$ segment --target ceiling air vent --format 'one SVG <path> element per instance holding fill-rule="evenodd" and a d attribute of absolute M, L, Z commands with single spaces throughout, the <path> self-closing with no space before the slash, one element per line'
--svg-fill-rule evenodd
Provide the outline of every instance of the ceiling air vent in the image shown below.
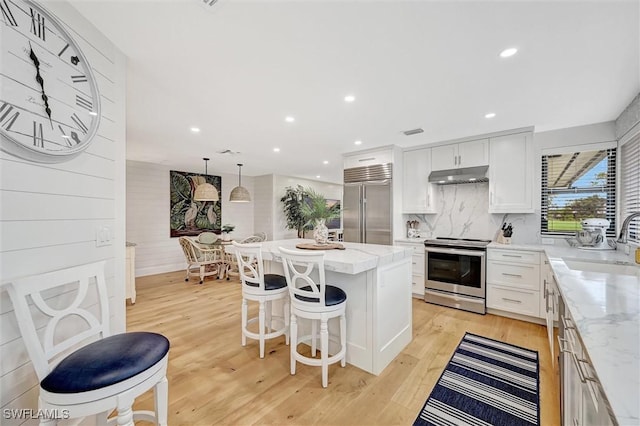
<path fill-rule="evenodd" d="M 413 135 L 417 134 L 422 133 L 425 131 L 421 128 L 417 128 L 415 129 L 404 131 L 402 132 L 407 136 Z"/>

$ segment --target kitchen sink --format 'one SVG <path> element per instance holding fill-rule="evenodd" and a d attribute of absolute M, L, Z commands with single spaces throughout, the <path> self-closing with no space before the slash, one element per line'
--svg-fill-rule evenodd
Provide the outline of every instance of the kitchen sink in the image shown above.
<path fill-rule="evenodd" d="M 640 273 L 640 267 L 634 265 L 630 263 L 610 262 L 602 260 L 590 260 L 586 261 L 582 259 L 563 258 L 563 260 L 569 269 L 580 271 L 596 272 L 623 275 L 636 275 Z"/>

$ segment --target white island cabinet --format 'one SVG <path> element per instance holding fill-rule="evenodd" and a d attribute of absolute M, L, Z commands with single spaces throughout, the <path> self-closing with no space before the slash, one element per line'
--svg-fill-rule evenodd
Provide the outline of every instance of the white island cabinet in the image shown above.
<path fill-rule="evenodd" d="M 411 262 L 413 251 L 407 247 L 352 243 L 343 243 L 345 250 L 325 250 L 325 260 L 326 282 L 344 290 L 347 296 L 346 318 L 347 322 L 347 362 L 377 376 L 412 340 Z M 262 252 L 268 273 L 283 273 L 278 247 L 296 249 L 296 244 L 304 242 L 309 243 L 314 241 L 299 239 L 268 241 L 262 243 Z M 338 324 L 330 323 L 330 333 L 336 333 Z"/>

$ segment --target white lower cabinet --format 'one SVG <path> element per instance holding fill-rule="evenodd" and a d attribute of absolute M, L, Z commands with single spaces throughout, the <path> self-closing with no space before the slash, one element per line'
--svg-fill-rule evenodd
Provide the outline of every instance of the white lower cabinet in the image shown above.
<path fill-rule="evenodd" d="M 414 297 L 420 298 L 424 298 L 425 276 L 425 252 L 423 240 L 414 242 L 400 241 L 396 241 L 394 245 L 409 247 L 411 247 L 413 251 L 412 260 L 412 293 Z"/>
<path fill-rule="evenodd" d="M 559 335 L 561 358 L 560 362 L 561 386 L 562 424 L 574 426 L 608 426 L 614 424 L 608 410 L 608 405 L 587 353 L 579 338 L 574 323 L 566 312 L 561 318 L 562 323 Z"/>
<path fill-rule="evenodd" d="M 540 252 L 530 251 L 488 248 L 487 272 L 486 276 L 487 288 L 487 296 L 486 300 L 487 308 L 533 317 L 540 317 Z"/>

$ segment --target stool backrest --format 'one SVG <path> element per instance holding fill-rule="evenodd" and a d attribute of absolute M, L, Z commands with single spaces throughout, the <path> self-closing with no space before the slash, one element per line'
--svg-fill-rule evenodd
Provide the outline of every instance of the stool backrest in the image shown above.
<path fill-rule="evenodd" d="M 280 247 L 279 250 L 281 254 L 284 271 L 292 302 L 300 305 L 317 306 L 325 306 L 325 294 L 326 288 L 324 262 L 325 251 L 310 251 L 292 250 Z M 318 280 L 317 282 L 310 276 L 315 268 L 318 273 Z"/>
<path fill-rule="evenodd" d="M 263 267 L 263 261 L 261 251 L 261 244 L 257 243 L 247 244 L 243 244 L 232 241 L 242 285 L 250 288 L 254 290 L 258 289 L 265 292 L 264 274 Z"/>
<path fill-rule="evenodd" d="M 104 273 L 105 261 L 92 263 L 32 276 L 15 279 L 8 285 L 7 290 L 13 305 L 19 328 L 39 380 L 43 379 L 50 371 L 58 357 L 83 345 L 110 335 L 108 297 Z M 95 304 L 99 306 L 100 315 L 95 314 L 88 309 L 95 311 Z M 90 284 L 95 284 L 97 292 L 89 292 Z M 29 299 L 36 311 L 33 315 Z M 68 325 L 63 328 L 59 326 L 63 323 Z M 68 318 L 74 319 L 72 324 Z"/>

